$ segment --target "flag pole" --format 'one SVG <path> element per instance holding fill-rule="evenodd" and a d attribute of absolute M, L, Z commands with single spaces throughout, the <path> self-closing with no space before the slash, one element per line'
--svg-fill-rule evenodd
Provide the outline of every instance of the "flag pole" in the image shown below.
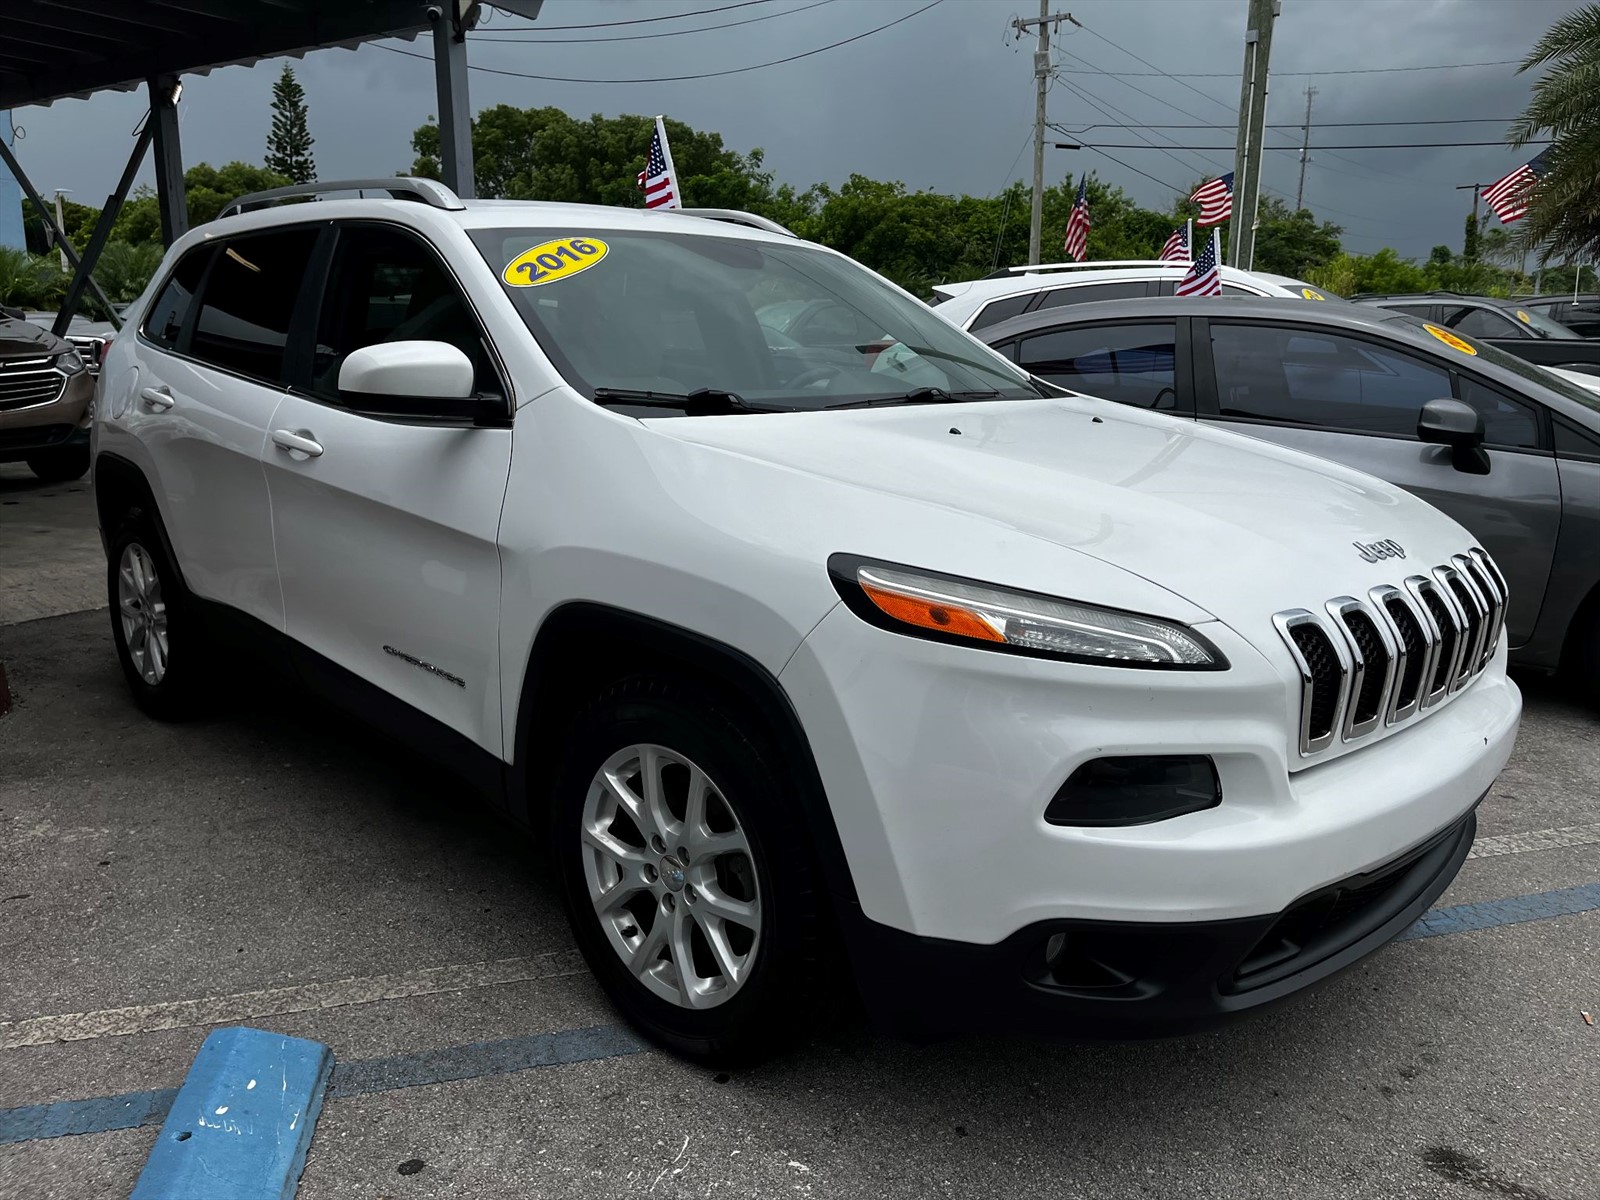
<path fill-rule="evenodd" d="M 1193 235 L 1193 219 L 1192 217 L 1187 220 L 1187 226 L 1185 242 L 1185 248 L 1191 262 L 1193 261 L 1194 252 Z"/>
<path fill-rule="evenodd" d="M 655 119 L 657 132 L 669 175 L 674 189 L 674 198 L 676 202 L 672 207 L 684 207 L 684 200 L 682 193 L 681 180 L 676 171 L 664 125 L 664 116 L 658 114 Z"/>

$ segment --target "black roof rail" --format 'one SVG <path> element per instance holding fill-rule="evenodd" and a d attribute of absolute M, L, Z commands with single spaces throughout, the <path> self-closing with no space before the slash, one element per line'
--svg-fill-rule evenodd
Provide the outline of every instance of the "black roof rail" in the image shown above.
<path fill-rule="evenodd" d="M 218 214 L 218 219 L 270 205 L 286 199 L 324 195 L 328 193 L 377 191 L 386 192 L 391 198 L 419 202 L 441 210 L 460 211 L 467 207 L 450 188 L 437 181 L 414 177 L 396 176 L 387 178 L 319 181 L 293 185 L 246 194 L 228 203 Z"/>

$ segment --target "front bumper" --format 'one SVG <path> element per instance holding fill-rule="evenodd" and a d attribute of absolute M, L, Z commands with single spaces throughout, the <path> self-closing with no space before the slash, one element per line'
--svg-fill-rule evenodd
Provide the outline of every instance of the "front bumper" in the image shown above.
<path fill-rule="evenodd" d="M 1134 923 L 1058 920 L 1029 925 L 997 945 L 983 946 L 916 936 L 865 920 L 854 929 L 860 981 L 869 1013 L 877 1023 L 905 1036 L 928 1038 L 978 1030 L 1074 1039 L 1129 1039 L 1193 1033 L 1284 1000 L 1351 966 L 1406 930 L 1446 889 L 1470 851 L 1477 823 L 1473 809 L 1426 842 L 1376 869 L 1311 892 L 1278 914 L 1212 922 Z"/>
<path fill-rule="evenodd" d="M 94 380 L 86 370 L 66 379 L 60 393 L 49 401 L 17 408 L 0 408 L 0 462 L 19 460 L 35 453 L 71 446 L 87 446 L 90 438 L 90 410 L 95 388 Z"/>

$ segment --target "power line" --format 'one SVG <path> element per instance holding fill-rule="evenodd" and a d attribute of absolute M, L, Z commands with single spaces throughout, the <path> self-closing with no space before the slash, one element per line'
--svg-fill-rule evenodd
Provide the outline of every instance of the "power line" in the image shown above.
<path fill-rule="evenodd" d="M 1520 60 L 1497 60 L 1484 62 L 1439 64 L 1377 68 L 1310 71 L 1273 71 L 1274 76 L 1294 77 L 1333 76 L 1475 68 L 1508 65 L 1520 65 Z M 1150 72 L 1114 72 L 1095 70 L 1087 73 L 1114 75 L 1130 75 L 1138 77 L 1157 77 L 1178 79 L 1189 78 L 1237 78 L 1237 72 L 1168 72 L 1153 68 Z M 1123 48 L 1102 37 L 1109 44 L 1118 49 Z"/>
<path fill-rule="evenodd" d="M 486 44 L 530 44 L 563 45 L 619 42 L 681 36 L 736 27 L 800 13 L 835 1 L 833 0 L 815 0 L 800 7 L 774 12 L 716 25 L 620 36 L 559 39 L 536 37 L 486 37 L 485 33 L 495 33 L 500 31 L 480 31 L 473 34 L 470 40 L 482 41 Z"/>
<path fill-rule="evenodd" d="M 1165 188 L 1181 194 L 1185 189 L 1171 184 L 1120 160 L 1095 146 L 1085 146 L 1081 148 L 1094 151 L 1112 162 Z"/>
<path fill-rule="evenodd" d="M 604 79 L 553 76 L 507 70 L 469 64 L 469 70 L 502 76 L 552 82 L 617 85 L 624 84 L 654 84 L 667 82 L 688 81 L 728 76 L 785 64 L 806 58 L 856 42 L 909 20 L 939 5 L 944 0 L 931 0 L 931 2 L 892 21 L 859 34 L 818 48 L 775 60 L 724 70 L 679 76 L 642 78 Z M 378 48 L 417 59 L 432 61 L 432 56 L 374 42 Z"/>
<path fill-rule="evenodd" d="M 774 2 L 774 0 L 741 0 L 739 2 L 711 8 L 644 18 L 635 18 L 617 21 L 557 26 L 538 26 L 540 30 L 549 31 L 582 30 L 632 25 L 680 19 L 695 16 L 722 13 L 766 3 Z M 521 32 L 523 27 L 509 27 L 504 32 Z"/>

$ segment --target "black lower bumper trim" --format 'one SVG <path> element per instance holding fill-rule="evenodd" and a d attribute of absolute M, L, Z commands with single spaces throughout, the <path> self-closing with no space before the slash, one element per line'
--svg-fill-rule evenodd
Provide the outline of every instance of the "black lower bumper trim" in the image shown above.
<path fill-rule="evenodd" d="M 1058 920 L 1030 925 L 994 946 L 915 936 L 860 917 L 852 923 L 852 949 L 868 1013 L 877 1025 L 907 1036 L 929 1038 L 983 1031 L 1090 1040 L 1161 1037 L 1196 1032 L 1283 1000 L 1353 965 L 1408 929 L 1447 888 L 1469 852 L 1476 830 L 1475 808 L 1424 844 L 1373 870 L 1310 894 L 1276 915 L 1197 923 L 1129 923 Z"/>

